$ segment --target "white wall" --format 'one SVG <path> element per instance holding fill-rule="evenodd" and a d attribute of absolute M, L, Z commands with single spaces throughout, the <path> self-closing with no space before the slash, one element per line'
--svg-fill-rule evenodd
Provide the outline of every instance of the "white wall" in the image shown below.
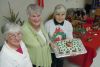
<path fill-rule="evenodd" d="M 9 11 L 8 7 L 9 9 L 8 5 L 8 1 L 9 1 L 11 5 L 11 9 L 12 7 L 17 14 L 18 10 L 20 14 L 19 13 L 19 18 L 20 16 L 23 20 L 27 20 L 26 10 L 26 6 L 31 3 L 35 3 L 38 1 L 36 0 L 0 0 L 0 28 L 5 22 L 5 21 L 3 17 L 1 16 L 9 16 Z M 42 16 L 43 21 L 46 20 L 46 19 L 48 16 L 49 15 L 53 12 L 55 5 L 56 5 L 60 3 L 65 5 L 67 9 L 68 8 L 83 8 L 84 6 L 84 0 L 44 0 L 45 2 L 44 7 L 45 5 Z M 2 42 L 2 36 L 0 32 L 0 40 L 1 38 L 0 42 Z"/>

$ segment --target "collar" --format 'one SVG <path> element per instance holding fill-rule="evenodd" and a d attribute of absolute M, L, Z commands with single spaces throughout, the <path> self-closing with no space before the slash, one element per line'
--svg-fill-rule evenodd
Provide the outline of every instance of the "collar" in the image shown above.
<path fill-rule="evenodd" d="M 59 25 L 63 26 L 64 22 L 64 21 L 60 23 L 58 23 L 54 18 L 54 23 L 55 25 Z"/>
<path fill-rule="evenodd" d="M 22 54 L 23 54 L 22 48 L 20 46 L 16 51 Z"/>

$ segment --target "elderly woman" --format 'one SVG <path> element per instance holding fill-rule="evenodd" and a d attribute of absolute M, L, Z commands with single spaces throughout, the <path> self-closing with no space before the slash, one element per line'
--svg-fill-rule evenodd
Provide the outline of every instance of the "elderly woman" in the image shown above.
<path fill-rule="evenodd" d="M 42 11 L 41 7 L 37 6 L 39 5 L 34 4 L 30 4 L 29 6 L 28 4 L 27 11 L 28 17 L 28 21 L 24 23 L 23 28 L 23 39 L 28 49 L 31 60 L 34 67 L 51 67 L 51 57 L 50 48 L 48 44 L 49 40 L 49 39 L 45 31 L 41 22 L 41 11 Z"/>
<path fill-rule="evenodd" d="M 66 8 L 63 6 L 65 5 L 59 4 L 55 7 L 53 15 L 53 19 L 50 20 L 46 22 L 45 26 L 50 38 L 52 42 L 60 41 L 66 39 L 71 40 L 69 39 L 73 39 L 73 34 L 72 36 L 73 29 L 71 23 L 69 21 L 65 20 L 66 14 Z M 54 53 L 52 53 L 52 58 L 53 64 L 52 62 L 52 67 L 63 67 L 63 59 L 61 58 L 56 58 Z M 56 47 L 51 47 L 54 48 Z"/>
<path fill-rule="evenodd" d="M 5 42 L 0 53 L 0 67 L 32 67 L 32 64 L 30 59 L 29 56 L 27 49 L 25 45 L 21 39 L 22 35 L 21 33 L 21 29 L 19 25 L 11 23 L 9 23 L 5 24 L 2 28 L 2 33 L 3 33 L 5 38 Z"/>

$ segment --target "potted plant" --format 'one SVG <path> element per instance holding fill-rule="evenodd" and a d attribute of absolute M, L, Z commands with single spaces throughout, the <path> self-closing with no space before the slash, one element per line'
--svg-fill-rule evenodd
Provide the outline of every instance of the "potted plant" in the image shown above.
<path fill-rule="evenodd" d="M 20 18 L 18 18 L 19 12 L 15 13 L 11 7 L 10 3 L 8 1 L 10 15 L 9 17 L 3 16 L 5 18 L 10 22 L 18 24 L 22 26 L 24 22 L 23 20 L 22 22 Z"/>

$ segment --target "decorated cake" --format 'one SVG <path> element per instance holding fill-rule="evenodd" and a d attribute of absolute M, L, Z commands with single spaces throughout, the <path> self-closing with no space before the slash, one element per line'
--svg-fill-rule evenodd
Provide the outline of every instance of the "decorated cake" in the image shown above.
<path fill-rule="evenodd" d="M 70 40 L 66 40 L 56 41 L 54 45 L 58 46 L 56 47 L 58 48 L 53 48 L 54 52 L 56 56 L 56 58 L 66 57 L 70 56 L 74 56 L 87 53 L 87 52 L 81 40 L 79 39 L 74 39 Z"/>

